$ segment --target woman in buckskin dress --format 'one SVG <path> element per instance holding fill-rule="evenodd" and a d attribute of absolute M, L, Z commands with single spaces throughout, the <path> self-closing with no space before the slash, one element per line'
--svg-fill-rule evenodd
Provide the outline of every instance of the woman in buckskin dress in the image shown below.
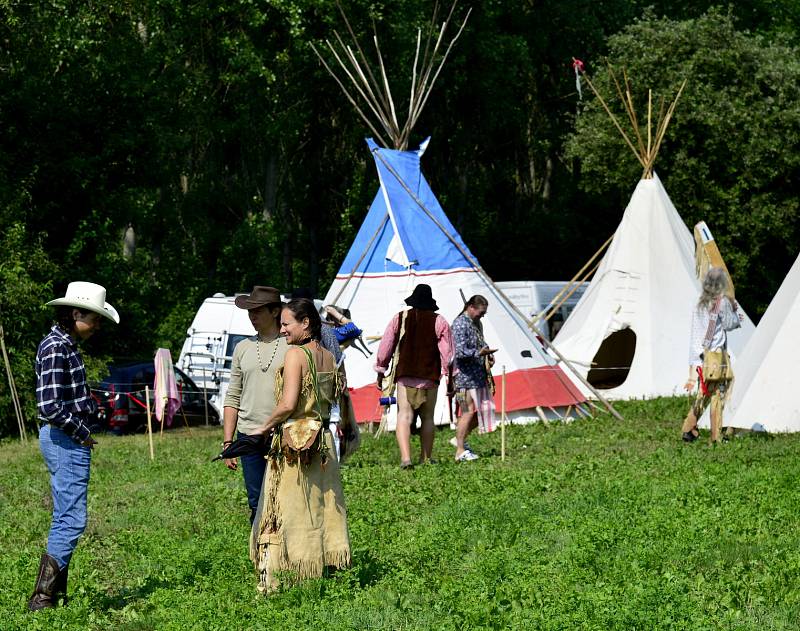
<path fill-rule="evenodd" d="M 273 432 L 266 473 L 251 537 L 250 554 L 259 576 L 259 592 L 268 593 L 278 588 L 280 577 L 292 582 L 302 579 L 322 576 L 326 568 L 341 568 L 349 566 L 351 557 L 345 507 L 338 462 L 333 451 L 333 441 L 328 426 L 331 405 L 340 394 L 341 386 L 333 356 L 319 344 L 321 323 L 313 301 L 298 298 L 288 303 L 281 312 L 281 331 L 290 345 L 283 367 L 276 377 L 276 396 L 279 400 L 273 413 L 261 428 L 260 433 Z"/>

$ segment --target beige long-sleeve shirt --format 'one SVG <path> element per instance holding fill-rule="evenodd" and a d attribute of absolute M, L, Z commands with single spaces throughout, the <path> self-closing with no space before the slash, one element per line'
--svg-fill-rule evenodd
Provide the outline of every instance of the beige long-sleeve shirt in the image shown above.
<path fill-rule="evenodd" d="M 281 337 L 270 343 L 257 342 L 257 337 L 253 336 L 244 339 L 237 344 L 233 353 L 229 386 L 224 401 L 224 407 L 232 407 L 237 409 L 237 430 L 245 434 L 251 434 L 261 427 L 274 410 L 276 404 L 275 393 L 275 375 L 278 369 L 283 366 L 285 355 L 288 349 L 285 338 Z"/>

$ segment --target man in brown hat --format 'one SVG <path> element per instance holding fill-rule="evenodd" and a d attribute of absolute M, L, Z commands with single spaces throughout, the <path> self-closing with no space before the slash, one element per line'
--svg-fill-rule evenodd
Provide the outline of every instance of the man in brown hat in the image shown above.
<path fill-rule="evenodd" d="M 282 303 L 279 291 L 273 287 L 255 286 L 250 294 L 238 295 L 235 300 L 236 307 L 247 309 L 249 318 L 257 334 L 244 339 L 235 346 L 232 359 L 230 381 L 224 402 L 223 420 L 224 432 L 223 448 L 233 441 L 235 432 L 239 437 L 255 433 L 271 415 L 275 406 L 275 373 L 283 365 L 287 347 L 285 339 L 279 335 Z M 242 471 L 247 492 L 251 524 L 255 516 L 266 465 L 265 459 L 259 455 L 241 456 Z M 237 459 L 225 459 L 226 466 L 233 471 L 237 469 Z"/>
<path fill-rule="evenodd" d="M 411 308 L 395 315 L 387 326 L 378 350 L 376 365 L 378 387 L 382 389 L 384 376 L 392 359 L 394 366 L 394 376 L 397 386 L 397 403 L 398 407 L 396 435 L 401 457 L 401 468 L 412 468 L 410 448 L 410 428 L 417 414 L 421 420 L 421 462 L 430 461 L 433 447 L 434 414 L 439 383 L 453 358 L 453 344 L 450 326 L 444 317 L 435 313 L 439 309 L 432 296 L 431 286 L 419 283 L 405 302 Z"/>

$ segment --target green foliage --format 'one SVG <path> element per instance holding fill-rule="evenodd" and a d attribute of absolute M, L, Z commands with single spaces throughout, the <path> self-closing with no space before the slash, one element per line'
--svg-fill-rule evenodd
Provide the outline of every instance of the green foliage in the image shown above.
<path fill-rule="evenodd" d="M 123 320 L 89 342 L 88 354 L 142 359 L 164 345 L 175 355 L 199 303 L 216 292 L 231 294 L 265 282 L 285 290 L 306 285 L 323 294 L 339 267 L 379 185 L 363 140 L 366 128 L 309 49 L 345 26 L 333 0 L 240 0 L 188 3 L 177 0 L 108 1 L 100 3 L 35 0 L 0 4 L 0 231 L 5 239 L 20 224 L 19 245 L 0 254 L 11 275 L 3 308 L 17 294 L 31 299 L 24 332 L 7 333 L 22 393 L 30 403 L 32 352 L 50 317 L 40 306 L 78 278 L 103 283 Z M 476 2 L 468 25 L 443 70 L 410 142 L 433 136 L 422 167 L 449 216 L 488 273 L 499 280 L 570 277 L 614 228 L 638 174 L 625 149 L 589 100 L 577 118 L 575 142 L 565 151 L 565 138 L 573 131 L 577 104 L 570 57 L 582 57 L 592 70 L 604 53 L 629 66 L 641 98 L 641 88 L 671 89 L 688 72 L 691 78 L 658 164 L 672 197 L 688 222 L 704 217 L 716 235 L 736 279 L 741 301 L 756 315 L 763 310 L 793 258 L 797 235 L 797 36 L 800 14 L 794 0 L 748 0 L 705 15 L 714 2 L 678 0 L 637 22 L 649 0 L 567 1 L 557 2 Z M 366 43 L 377 30 L 398 110 L 405 110 L 417 29 L 430 20 L 430 0 L 354 0 L 345 7 L 357 36 Z M 136 254 L 124 258 L 121 235 L 130 224 L 136 235 Z M 4 414 L 0 435 L 9 427 Z"/>
<path fill-rule="evenodd" d="M 655 165 L 678 211 L 689 226 L 704 219 L 715 235 L 745 305 L 760 315 L 797 254 L 800 159 L 793 147 L 800 136 L 800 65 L 797 46 L 785 37 L 754 34 L 737 29 L 732 15 L 713 10 L 700 18 L 680 22 L 648 15 L 609 39 L 609 63 L 618 70 L 624 67 L 632 81 L 640 122 L 644 131 L 648 87 L 654 89 L 654 118 L 662 95 L 669 104 L 684 77 L 688 80 Z M 598 197 L 609 191 L 614 199 L 625 199 L 642 170 L 597 100 L 590 99 L 576 121 L 576 131 L 568 146 L 568 156 L 580 159 L 582 187 Z M 599 63 L 589 69 L 601 94 L 615 106 L 618 115 L 626 120 L 612 84 Z M 618 220 L 618 210 L 599 220 L 606 224 Z"/>
<path fill-rule="evenodd" d="M 447 430 L 437 434 L 435 452 L 441 464 L 400 471 L 394 438 L 364 436 L 364 445 L 343 471 L 354 566 L 326 579 L 308 581 L 265 599 L 258 596 L 247 548 L 247 507 L 241 476 L 207 461 L 219 449 L 220 429 L 173 430 L 155 439 L 156 462 L 149 462 L 146 436 L 102 438 L 93 456 L 89 527 L 76 552 L 70 571 L 70 606 L 32 616 L 24 612 L 49 523 L 49 493 L 45 468 L 35 444 L 0 446 L 5 466 L 0 473 L 1 610 L 5 629 L 259 629 L 263 628 L 422 629 L 794 629 L 800 621 L 800 595 L 795 584 L 800 561 L 796 517 L 798 510 L 796 453 L 800 436 L 741 437 L 712 450 L 703 442 L 686 445 L 679 440 L 679 425 L 689 401 L 680 398 L 618 404 L 627 421 L 617 422 L 606 416 L 574 423 L 509 427 L 507 461 L 500 461 L 500 432 L 470 438 L 482 458 L 474 463 L 454 464 Z"/>
<path fill-rule="evenodd" d="M 43 250 L 40 238 L 33 238 L 27 234 L 22 222 L 9 223 L 0 236 L 0 320 L 2 326 L 12 373 L 29 428 L 33 427 L 36 411 L 36 402 L 34 392 L 27 384 L 35 381 L 34 370 L 35 351 L 39 340 L 47 330 L 50 313 L 43 303 L 52 298 L 50 283 L 56 268 Z M 17 432 L 13 404 L 4 366 L 0 383 L 0 436 Z"/>

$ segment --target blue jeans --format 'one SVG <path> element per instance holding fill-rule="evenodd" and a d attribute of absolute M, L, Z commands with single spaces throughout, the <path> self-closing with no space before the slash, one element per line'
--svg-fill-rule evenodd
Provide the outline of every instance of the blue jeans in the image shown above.
<path fill-rule="evenodd" d="M 266 461 L 264 457 L 260 455 L 249 455 L 240 457 L 243 475 L 248 498 L 248 504 L 251 510 L 250 519 L 251 525 L 255 518 L 264 476 L 266 468 Z M 238 432 L 236 436 L 240 438 L 246 434 Z"/>
<path fill-rule="evenodd" d="M 49 472 L 53 502 L 53 516 L 47 544 L 47 553 L 56 560 L 60 568 L 67 566 L 79 539 L 85 529 L 87 521 L 87 500 L 90 472 L 91 450 L 87 447 L 81 446 L 60 429 L 45 423 L 39 430 L 39 445 Z"/>

